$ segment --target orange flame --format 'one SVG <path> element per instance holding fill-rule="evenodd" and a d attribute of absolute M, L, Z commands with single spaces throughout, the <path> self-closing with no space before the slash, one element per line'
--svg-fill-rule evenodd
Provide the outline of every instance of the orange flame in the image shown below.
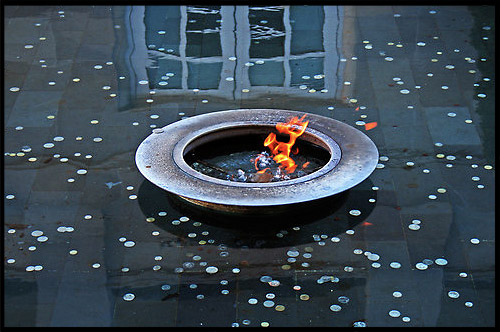
<path fill-rule="evenodd" d="M 254 165 L 256 170 L 258 170 L 259 169 L 257 165 L 258 165 L 258 161 L 260 158 L 260 156 L 259 156 L 255 158 Z"/>
<path fill-rule="evenodd" d="M 264 141 L 264 145 L 270 149 L 273 159 L 283 167 L 287 173 L 291 173 L 295 171 L 297 165 L 290 156 L 292 147 L 295 143 L 297 138 L 304 133 L 309 122 L 310 121 L 303 121 L 306 115 L 305 115 L 300 118 L 294 117 L 286 123 L 279 123 L 275 125 L 279 133 L 288 134 L 290 138 L 288 143 L 277 141 L 275 133 L 270 133 Z"/>
<path fill-rule="evenodd" d="M 257 171 L 258 174 L 262 174 L 266 172 L 266 171 L 270 171 L 270 170 L 269 166 L 268 168 L 263 169 L 259 171 Z"/>

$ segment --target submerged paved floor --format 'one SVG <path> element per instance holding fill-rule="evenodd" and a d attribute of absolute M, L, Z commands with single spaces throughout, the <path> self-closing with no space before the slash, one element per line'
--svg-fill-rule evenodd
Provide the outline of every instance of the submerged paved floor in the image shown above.
<path fill-rule="evenodd" d="M 452 6 L 264 7 L 229 6 L 224 8 L 67 6 L 4 6 L 4 181 L 4 322 L 6 326 L 423 326 L 494 326 L 494 245 L 494 17 L 492 8 Z M 196 114 L 238 108 L 280 108 L 319 114 L 345 122 L 366 133 L 379 148 L 380 162 L 371 177 L 348 192 L 329 212 L 313 220 L 306 214 L 277 227 L 254 220 L 239 226 L 223 224 L 176 203 L 139 174 L 134 162 L 135 149 L 153 129 Z M 377 127 L 366 131 L 364 123 L 377 122 Z"/>

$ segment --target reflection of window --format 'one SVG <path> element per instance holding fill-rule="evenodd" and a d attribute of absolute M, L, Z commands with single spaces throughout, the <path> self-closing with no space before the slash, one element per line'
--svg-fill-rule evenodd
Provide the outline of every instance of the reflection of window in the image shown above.
<path fill-rule="evenodd" d="M 220 79 L 220 75 L 222 68 L 222 62 L 206 63 L 196 63 L 188 62 L 188 70 L 189 74 L 187 83 L 190 90 L 195 88 L 207 90 L 208 89 L 217 89 L 219 84 Z"/>
<path fill-rule="evenodd" d="M 179 56 L 180 32 L 179 19 L 180 21 L 180 12 L 178 6 L 145 6 L 145 23 L 147 27 L 146 32 L 146 42 L 149 49 L 155 49 L 162 52 Z"/>
<path fill-rule="evenodd" d="M 285 30 L 283 18 L 283 9 L 281 8 L 274 10 L 264 10 L 260 8 L 250 7 L 249 10 L 249 18 L 251 37 L 250 54 L 250 58 L 269 58 L 277 56 L 283 56 L 284 52 Z"/>
<path fill-rule="evenodd" d="M 146 68 L 151 87 L 161 90 L 194 88 L 205 89 L 218 89 L 222 67 L 221 24 L 222 23 L 221 6 L 145 6 L 146 42 L 150 61 L 150 65 Z"/>
<path fill-rule="evenodd" d="M 324 76 L 324 39 L 329 37 L 323 36 L 324 16 L 324 6 L 290 6 L 290 26 L 292 31 L 291 35 L 290 50 L 290 60 L 289 62 L 291 74 L 290 86 L 296 86 L 305 85 L 309 89 L 321 90 L 325 87 Z"/>
<path fill-rule="evenodd" d="M 338 44 L 341 40 L 342 22 L 338 20 L 342 15 L 336 6 L 146 6 L 144 11 L 145 35 L 149 63 L 146 69 L 151 88 L 174 94 L 179 90 L 200 89 L 206 93 L 235 98 L 244 90 L 248 88 L 253 92 L 304 93 L 299 90 L 311 91 L 313 89 L 319 92 L 318 96 L 325 98 L 337 92 L 340 59 Z"/>
<path fill-rule="evenodd" d="M 290 22 L 293 33 L 292 32 L 291 45 L 291 54 L 296 55 L 312 52 L 317 52 L 324 51 L 322 30 L 324 23 L 324 11 L 322 6 L 290 6 Z M 326 38 L 331 38 L 334 36 L 326 36 Z"/>
<path fill-rule="evenodd" d="M 148 76 L 149 80 L 154 83 L 157 87 L 167 89 L 178 89 L 182 88 L 181 76 L 182 70 L 182 66 L 181 62 L 177 60 L 162 59 L 158 61 L 158 67 L 151 67 L 147 68 Z"/>
<path fill-rule="evenodd" d="M 322 73 L 324 73 L 324 58 L 308 58 L 302 59 L 290 60 L 291 74 L 291 85 L 296 86 L 304 84 L 308 86 L 307 87 L 316 89 L 316 90 L 324 88 L 324 79 Z"/>
<path fill-rule="evenodd" d="M 249 69 L 249 79 L 252 86 L 284 86 L 284 72 L 283 61 L 269 61 L 262 64 L 251 66 Z"/>
<path fill-rule="evenodd" d="M 284 19 L 284 8 L 280 7 L 249 7 L 248 14 L 248 20 L 250 27 L 250 45 L 249 54 L 252 65 L 258 59 L 267 59 L 263 62 L 249 67 L 248 72 L 249 82 L 251 86 L 279 86 L 283 87 L 285 84 L 285 73 L 283 56 L 285 55 L 285 36 L 286 38 Z M 280 61 L 275 58 L 281 57 Z"/>
<path fill-rule="evenodd" d="M 220 6 L 189 6 L 187 10 L 186 39 L 187 37 L 186 52 L 186 56 L 191 57 L 200 57 L 221 56 L 222 52 L 220 40 L 220 27 L 221 23 Z"/>
<path fill-rule="evenodd" d="M 255 62 L 258 59 L 265 59 L 264 64 L 251 66 L 249 70 L 249 78 L 251 86 L 289 86 L 296 87 L 302 85 L 309 89 L 323 90 L 326 85 L 323 78 L 324 70 L 324 47 L 323 42 L 324 8 L 320 6 L 291 6 L 289 7 L 250 7 L 248 16 L 250 25 L 251 41 L 249 53 L 251 62 Z"/>

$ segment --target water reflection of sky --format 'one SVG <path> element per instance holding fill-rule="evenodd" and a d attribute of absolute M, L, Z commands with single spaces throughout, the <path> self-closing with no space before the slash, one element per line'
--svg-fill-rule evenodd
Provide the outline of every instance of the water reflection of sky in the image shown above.
<path fill-rule="evenodd" d="M 8 326 L 384 326 L 494 326 L 494 282 L 494 166 L 494 11 L 489 7 L 430 6 L 5 6 L 4 71 L 4 323 Z M 380 151 L 379 166 L 368 179 L 339 198 L 284 219 L 260 220 L 207 214 L 179 203 L 143 178 L 134 164 L 135 149 L 151 130 L 194 115 L 236 108 L 279 108 L 324 115 L 346 123 L 368 134 Z M 365 123 L 379 124 L 367 131 Z"/>

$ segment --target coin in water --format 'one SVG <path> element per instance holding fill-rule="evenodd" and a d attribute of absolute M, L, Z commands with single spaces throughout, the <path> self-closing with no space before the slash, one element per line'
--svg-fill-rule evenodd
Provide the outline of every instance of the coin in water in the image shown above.
<path fill-rule="evenodd" d="M 340 303 L 344 303 L 344 304 L 349 302 L 350 299 L 346 296 L 340 296 L 339 295 L 338 300 Z"/>
<path fill-rule="evenodd" d="M 416 268 L 420 270 L 426 270 L 428 267 L 429 266 L 425 264 L 420 262 L 421 263 L 417 263 L 416 266 Z"/>
<path fill-rule="evenodd" d="M 391 317 L 395 317 L 395 318 L 400 316 L 402 314 L 397 310 L 391 310 L 390 312 L 389 310 L 389 314 Z"/>
<path fill-rule="evenodd" d="M 352 210 L 350 210 L 349 213 L 354 216 L 359 216 L 361 213 L 361 211 L 354 209 Z"/>
<path fill-rule="evenodd" d="M 330 306 L 330 310 L 336 312 L 340 311 L 342 308 L 338 305 L 334 305 L 336 304 Z"/>
<path fill-rule="evenodd" d="M 258 302 L 258 300 L 254 298 L 250 298 L 249 300 L 248 298 L 248 303 L 251 304 L 257 304 Z"/>
<path fill-rule="evenodd" d="M 390 264 L 390 268 L 391 267 L 396 269 L 401 267 L 401 264 L 398 262 L 391 262 Z"/>
<path fill-rule="evenodd" d="M 263 305 L 266 307 L 273 307 L 275 303 L 274 302 L 270 300 L 267 300 L 263 302 Z"/>
<path fill-rule="evenodd" d="M 445 259 L 443 258 L 439 258 L 435 260 L 435 262 L 437 265 L 441 265 L 442 266 L 447 264 L 449 262 Z"/>
<path fill-rule="evenodd" d="M 206 268 L 206 272 L 210 274 L 214 274 L 214 273 L 218 272 L 218 268 L 214 266 L 210 266 Z"/>

